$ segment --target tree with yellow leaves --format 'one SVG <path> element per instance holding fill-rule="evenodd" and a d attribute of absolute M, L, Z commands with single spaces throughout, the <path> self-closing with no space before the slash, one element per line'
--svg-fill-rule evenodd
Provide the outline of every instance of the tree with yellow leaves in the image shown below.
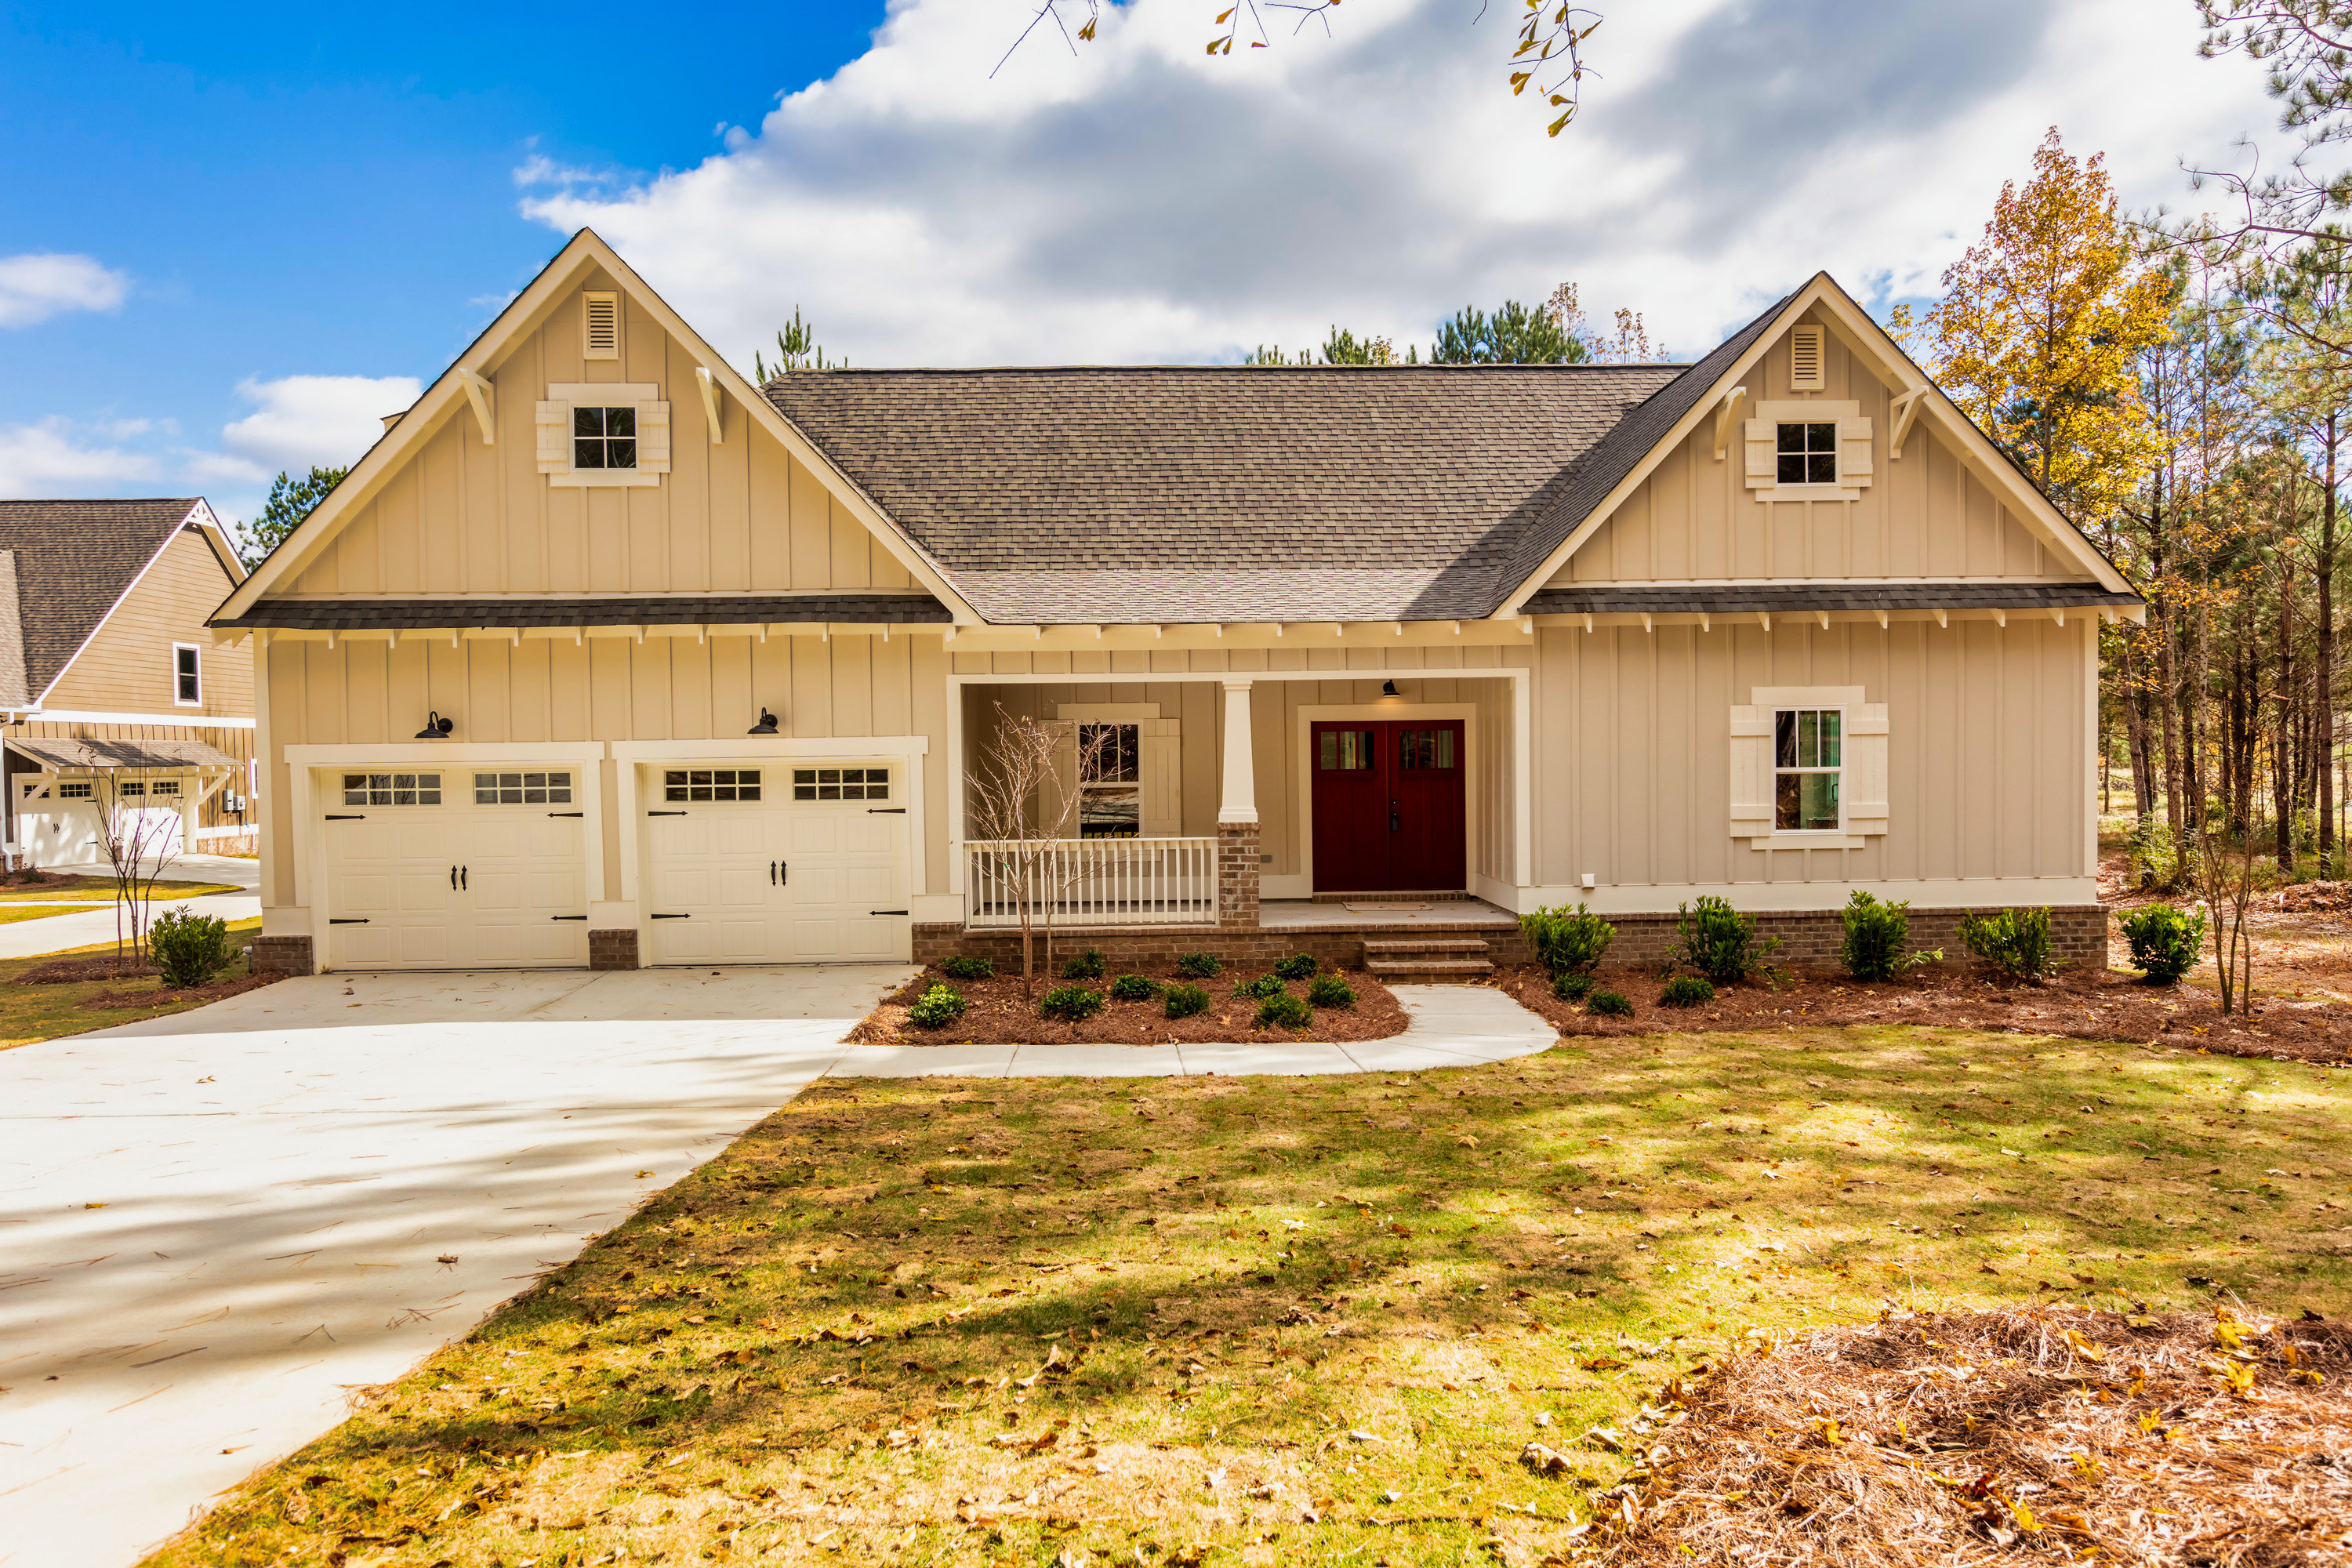
<path fill-rule="evenodd" d="M 1984 430 L 2009 451 L 2077 525 L 2093 526 L 2123 501 L 2143 479 L 2156 453 L 2147 415 L 2135 391 L 2135 356 L 2166 339 L 2168 300 L 2165 281 L 2144 260 L 2124 220 L 2100 153 L 2084 163 L 2068 154 L 2054 126 L 2034 155 L 2034 174 L 2023 187 L 2005 183 L 1982 239 L 1943 274 L 1944 297 L 1914 324 L 1898 310 L 1896 329 L 1925 348 L 1931 374 Z"/>

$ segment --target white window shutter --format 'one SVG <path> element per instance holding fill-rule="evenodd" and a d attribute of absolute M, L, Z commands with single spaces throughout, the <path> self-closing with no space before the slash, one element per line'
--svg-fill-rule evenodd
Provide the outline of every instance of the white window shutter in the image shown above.
<path fill-rule="evenodd" d="M 542 473 L 569 472 L 572 467 L 571 437 L 572 406 L 568 402 L 540 401 L 536 404 L 537 469 Z"/>
<path fill-rule="evenodd" d="M 647 401 L 635 404 L 637 436 L 637 466 L 642 470 L 660 473 L 669 471 L 671 463 L 671 404 L 667 401 Z"/>
<path fill-rule="evenodd" d="M 1849 705 L 1844 716 L 1843 781 L 1845 826 L 1849 836 L 1885 836 L 1889 826 L 1889 728 L 1887 704 Z"/>
<path fill-rule="evenodd" d="M 1139 832 L 1146 837 L 1174 837 L 1181 835 L 1181 721 L 1172 718 L 1142 721 L 1140 740 L 1141 810 Z"/>
<path fill-rule="evenodd" d="M 1748 489 L 1768 489 L 1775 487 L 1777 480 L 1777 423 L 1763 419 L 1750 419 L 1745 422 L 1745 480 Z"/>
<path fill-rule="evenodd" d="M 1054 837 L 1079 837 L 1078 803 L 1082 792 L 1079 773 L 1078 723 L 1073 721 L 1045 721 L 1046 725 L 1055 732 L 1053 771 L 1038 790 L 1037 808 L 1039 826 L 1055 828 Z"/>
<path fill-rule="evenodd" d="M 1869 485 L 1874 478 L 1873 422 L 1868 416 L 1853 416 L 1838 419 L 1840 484 L 1855 489 Z"/>
<path fill-rule="evenodd" d="M 1769 837 L 1774 830 L 1773 774 L 1771 761 L 1773 710 L 1768 708 L 1737 704 L 1730 709 L 1729 835 L 1735 838 Z"/>

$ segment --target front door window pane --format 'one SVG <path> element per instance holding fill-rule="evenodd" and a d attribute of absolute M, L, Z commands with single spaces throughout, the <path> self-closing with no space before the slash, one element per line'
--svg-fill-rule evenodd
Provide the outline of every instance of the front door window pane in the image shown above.
<path fill-rule="evenodd" d="M 1374 766 L 1374 731 L 1351 730 L 1327 730 L 1321 732 L 1318 744 L 1318 767 L 1325 771 L 1363 771 Z"/>

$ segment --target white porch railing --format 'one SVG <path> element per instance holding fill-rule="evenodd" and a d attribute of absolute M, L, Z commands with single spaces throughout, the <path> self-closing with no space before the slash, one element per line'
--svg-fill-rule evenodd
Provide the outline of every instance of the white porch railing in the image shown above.
<path fill-rule="evenodd" d="M 1021 922 L 1021 854 L 1034 854 L 1032 922 L 1043 925 L 1050 904 L 1052 922 L 1057 929 L 1150 924 L 1215 924 L 1217 920 L 1217 839 L 1209 837 L 1053 840 L 1024 845 L 1015 841 L 970 841 L 965 846 L 966 925 L 970 929 L 1017 928 Z"/>

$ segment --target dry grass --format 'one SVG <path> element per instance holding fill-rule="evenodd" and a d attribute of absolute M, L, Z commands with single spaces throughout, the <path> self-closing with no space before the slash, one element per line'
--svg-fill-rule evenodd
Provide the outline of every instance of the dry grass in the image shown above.
<path fill-rule="evenodd" d="M 1628 1437 L 1644 1465 L 1602 1528 L 1606 1563 L 1833 1564 L 1840 1568 L 1979 1563 L 2026 1558 L 2252 1568 L 2352 1563 L 2352 1323 L 2263 1319 L 2226 1305 L 2167 1318 L 2046 1307 L 1952 1315 L 1896 1312 L 1867 1327 L 1828 1331 L 1735 1360 L 1652 1434 Z"/>
<path fill-rule="evenodd" d="M 821 1083 L 305 1451 L 261 1473 L 155 1563 L 482 1568 L 670 1562 L 984 1563 L 1538 1563 L 1594 1550 L 1632 1460 L 1579 1438 L 1593 1426 L 1627 1434 L 1659 1390 L 1746 1345 L 1906 1312 L 2020 1311 L 2047 1302 L 2193 1312 L 2225 1288 L 2286 1310 L 2352 1306 L 2352 1075 L 2294 1063 L 1950 1031 L 1861 1027 L 1745 1036 L 1590 1037 L 1512 1063 L 1398 1077 L 1089 1081 L 903 1080 Z M 1520 1461 L 1531 1438 L 1562 1448 L 1563 1468 L 1540 1475 Z"/>

